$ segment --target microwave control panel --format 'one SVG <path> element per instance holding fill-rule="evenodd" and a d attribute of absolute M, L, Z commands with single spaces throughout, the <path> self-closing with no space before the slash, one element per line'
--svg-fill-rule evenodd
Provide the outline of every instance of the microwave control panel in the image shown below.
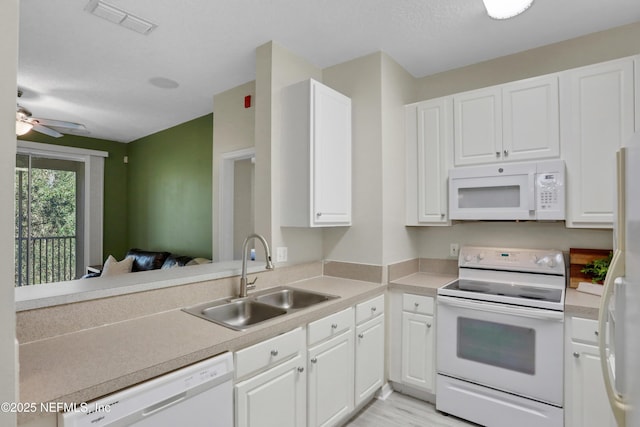
<path fill-rule="evenodd" d="M 563 189 L 561 184 L 559 184 L 557 175 L 554 173 L 543 173 L 541 174 L 537 174 L 537 204 L 538 208 L 543 210 L 558 209 L 559 199 L 559 192 Z"/>
<path fill-rule="evenodd" d="M 565 213 L 565 199 L 564 176 L 563 170 L 559 171 L 554 171 L 540 172 L 536 173 L 535 178 L 536 216 L 538 220 L 542 219 L 553 220 L 564 219 Z"/>

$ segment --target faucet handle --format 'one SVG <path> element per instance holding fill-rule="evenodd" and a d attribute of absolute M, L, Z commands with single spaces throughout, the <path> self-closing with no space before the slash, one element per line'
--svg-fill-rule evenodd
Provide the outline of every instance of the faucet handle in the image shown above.
<path fill-rule="evenodd" d="M 252 289 L 255 288 L 256 285 L 255 284 L 258 279 L 257 275 L 253 280 L 254 281 L 247 281 L 247 287 L 248 289 Z"/>

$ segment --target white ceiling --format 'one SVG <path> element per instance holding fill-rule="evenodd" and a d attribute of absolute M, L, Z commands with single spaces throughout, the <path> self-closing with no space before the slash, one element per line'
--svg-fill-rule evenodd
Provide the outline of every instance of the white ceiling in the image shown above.
<path fill-rule="evenodd" d="M 213 95 L 255 79 L 255 47 L 272 40 L 322 68 L 378 51 L 385 51 L 416 78 L 640 20 L 640 0 L 536 0 L 527 12 L 511 20 L 497 21 L 487 17 L 481 0 L 104 0 L 109 3 L 159 25 L 150 35 L 141 35 L 97 17 L 84 10 L 89 0 L 20 0 L 20 39 L 18 85 L 25 93 L 19 102 L 37 117 L 84 123 L 91 137 L 128 142 L 209 113 L 213 110 Z M 163 89 L 148 83 L 156 76 L 179 82 L 178 88 Z"/>

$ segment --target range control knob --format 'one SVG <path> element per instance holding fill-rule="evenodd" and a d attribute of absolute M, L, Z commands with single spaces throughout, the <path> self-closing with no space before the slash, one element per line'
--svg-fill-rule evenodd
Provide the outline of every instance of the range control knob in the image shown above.
<path fill-rule="evenodd" d="M 471 262 L 473 258 L 473 256 L 469 254 L 468 254 L 464 256 L 464 260 L 467 262 Z"/>
<path fill-rule="evenodd" d="M 478 261 L 482 261 L 485 257 L 485 254 L 482 252 L 480 252 L 477 256 Z"/>
<path fill-rule="evenodd" d="M 546 256 L 540 260 L 540 264 L 549 268 L 554 268 L 556 265 L 556 261 L 552 258 L 554 257 Z"/>

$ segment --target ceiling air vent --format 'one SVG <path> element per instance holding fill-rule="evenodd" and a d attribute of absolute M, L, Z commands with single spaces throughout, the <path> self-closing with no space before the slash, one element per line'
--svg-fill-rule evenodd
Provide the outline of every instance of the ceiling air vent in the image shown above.
<path fill-rule="evenodd" d="M 87 11 L 97 16 L 116 24 L 144 35 L 147 35 L 157 27 L 157 25 L 123 10 L 117 7 L 100 0 L 90 0 L 85 9 Z"/>

